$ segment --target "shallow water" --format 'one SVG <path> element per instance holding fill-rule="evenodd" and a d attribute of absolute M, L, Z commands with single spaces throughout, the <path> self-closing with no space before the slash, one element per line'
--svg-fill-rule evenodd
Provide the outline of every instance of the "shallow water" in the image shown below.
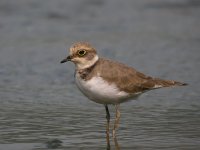
<path fill-rule="evenodd" d="M 190 86 L 151 91 L 140 96 L 138 100 L 125 103 L 121 105 L 121 120 L 119 129 L 117 133 L 117 139 L 121 149 L 146 149 L 150 150 L 161 149 L 188 149 L 195 150 L 200 149 L 200 98 L 200 86 L 199 82 L 200 72 L 200 19 L 200 2 L 196 0 L 164 0 L 117 1 L 111 0 L 84 0 L 80 2 L 59 0 L 60 1 L 46 0 L 41 1 L 31 0 L 0 0 L 0 7 L 0 123 L 0 150 L 43 150 L 50 149 L 48 143 L 56 139 L 62 142 L 56 149 L 62 150 L 67 149 L 106 149 L 105 123 L 106 123 L 104 107 L 88 100 L 80 93 L 74 83 L 74 65 L 69 63 L 64 65 L 59 64 L 60 60 L 68 54 L 66 50 L 74 41 L 90 41 L 98 50 L 99 55 L 121 61 L 149 75 L 169 79 L 187 82 Z M 110 105 L 111 115 L 114 119 L 114 108 Z M 110 139 L 112 149 L 114 149 L 114 141 Z"/>

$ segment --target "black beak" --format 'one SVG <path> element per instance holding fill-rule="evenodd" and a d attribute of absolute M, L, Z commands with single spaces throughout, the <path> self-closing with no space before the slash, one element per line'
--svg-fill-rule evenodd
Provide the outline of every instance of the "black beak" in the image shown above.
<path fill-rule="evenodd" d="M 64 63 L 68 61 L 71 61 L 71 56 L 69 56 L 67 57 L 61 61 L 60 62 L 60 63 Z"/>

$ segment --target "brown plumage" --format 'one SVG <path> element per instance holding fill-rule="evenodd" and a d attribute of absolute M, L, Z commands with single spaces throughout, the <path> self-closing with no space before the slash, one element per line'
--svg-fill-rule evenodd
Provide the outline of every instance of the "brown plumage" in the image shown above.
<path fill-rule="evenodd" d="M 147 76 L 142 73 L 137 71 L 133 68 L 127 66 L 121 63 L 106 59 L 102 58 L 98 58 L 100 59 L 92 66 L 88 68 L 79 70 L 78 72 L 79 72 L 81 76 L 85 81 L 89 80 L 94 76 L 99 76 L 109 83 L 112 84 L 114 83 L 119 89 L 128 93 L 134 93 L 143 92 L 149 90 L 163 87 L 180 86 L 186 85 L 187 84 L 171 80 L 164 80 L 157 78 L 153 78 L 149 76 Z"/>

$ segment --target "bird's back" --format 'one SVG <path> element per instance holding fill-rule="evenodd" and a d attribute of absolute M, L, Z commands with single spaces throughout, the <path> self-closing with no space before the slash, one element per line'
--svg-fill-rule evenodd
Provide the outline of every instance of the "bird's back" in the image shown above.
<path fill-rule="evenodd" d="M 181 86 L 186 84 L 175 81 L 169 80 L 164 80 L 157 78 L 153 78 L 149 76 L 144 75 L 143 73 L 139 72 L 133 68 L 125 65 L 121 63 L 106 59 L 102 58 L 99 58 L 99 59 L 91 71 L 91 76 L 95 75 L 94 74 L 101 77 L 106 81 L 111 84 L 114 84 L 121 90 L 128 93 L 136 93 L 145 91 L 158 88 L 164 87 L 177 86 L 175 85 Z M 91 78 L 89 74 L 87 78 Z"/>

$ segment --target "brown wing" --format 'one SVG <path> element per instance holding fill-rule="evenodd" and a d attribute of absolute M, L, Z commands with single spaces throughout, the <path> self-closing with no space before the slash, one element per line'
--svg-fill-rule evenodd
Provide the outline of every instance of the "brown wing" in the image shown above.
<path fill-rule="evenodd" d="M 133 68 L 127 66 L 123 64 L 109 60 L 101 59 L 99 64 L 97 68 L 99 69 L 97 70 L 101 70 L 100 74 L 104 79 L 110 83 L 117 83 L 115 84 L 119 87 L 118 88 L 128 93 L 135 93 L 162 87 L 165 87 L 177 85 L 185 85 L 179 82 L 167 80 L 157 79 L 159 78 L 153 78 L 149 76 L 144 75 L 144 74 L 137 71 Z"/>

